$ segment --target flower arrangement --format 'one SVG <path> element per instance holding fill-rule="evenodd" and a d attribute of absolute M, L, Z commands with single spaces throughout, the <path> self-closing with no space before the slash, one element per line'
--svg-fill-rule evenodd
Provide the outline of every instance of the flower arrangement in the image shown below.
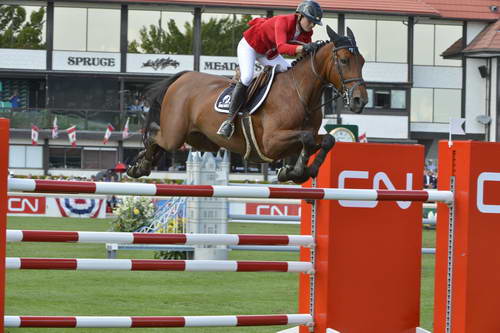
<path fill-rule="evenodd" d="M 112 231 L 121 232 L 132 232 L 136 231 L 142 227 L 149 225 L 155 213 L 155 208 L 153 202 L 150 198 L 136 196 L 136 197 L 129 196 L 124 198 L 120 204 L 112 211 L 117 218 L 111 222 L 111 227 Z"/>

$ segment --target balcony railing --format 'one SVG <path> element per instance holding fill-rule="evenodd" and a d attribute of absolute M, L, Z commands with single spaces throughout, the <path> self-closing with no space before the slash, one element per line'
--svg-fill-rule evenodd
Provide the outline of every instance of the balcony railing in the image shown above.
<path fill-rule="evenodd" d="M 133 132 L 141 129 L 144 121 L 145 113 L 141 111 L 129 111 L 121 112 L 117 110 L 100 110 L 78 109 L 37 108 L 0 108 L 0 117 L 11 119 L 11 128 L 24 129 L 30 129 L 32 125 L 36 125 L 41 129 L 51 129 L 53 125 L 53 120 L 57 115 L 57 124 L 60 129 L 66 129 L 76 124 L 78 130 L 101 131 L 105 131 L 109 123 L 118 131 L 122 131 L 128 117 L 129 119 L 129 131 Z"/>

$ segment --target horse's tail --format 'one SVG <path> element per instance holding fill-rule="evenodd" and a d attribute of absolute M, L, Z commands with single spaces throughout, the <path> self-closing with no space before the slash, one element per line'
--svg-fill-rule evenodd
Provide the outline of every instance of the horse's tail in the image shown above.
<path fill-rule="evenodd" d="M 152 84 L 147 87 L 145 92 L 145 96 L 146 100 L 149 104 L 150 108 L 146 118 L 143 130 L 143 141 L 145 145 L 149 137 L 151 130 L 151 125 L 154 121 L 159 127 L 160 123 L 160 119 L 161 107 L 164 95 L 170 86 L 172 84 L 180 77 L 188 71 L 182 71 L 169 78 Z"/>

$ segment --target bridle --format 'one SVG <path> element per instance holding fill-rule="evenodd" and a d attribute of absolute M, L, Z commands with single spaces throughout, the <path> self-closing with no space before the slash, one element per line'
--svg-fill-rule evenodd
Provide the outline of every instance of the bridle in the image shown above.
<path fill-rule="evenodd" d="M 340 47 L 335 47 L 332 51 L 335 64 L 338 74 L 339 74 L 342 87 L 342 91 L 341 94 L 343 98 L 345 105 L 349 105 L 352 99 L 352 95 L 355 88 L 362 85 L 366 87 L 366 84 L 362 77 L 347 79 L 345 79 L 341 68 L 339 62 L 339 58 L 337 54 L 338 50 L 347 49 L 353 54 L 359 54 L 359 49 L 355 46 L 342 46 Z M 347 88 L 347 84 L 352 82 L 356 82 L 351 86 Z M 334 89 L 338 92 L 335 86 Z"/>
<path fill-rule="evenodd" d="M 302 104 L 306 111 L 306 118 L 309 118 L 310 114 L 332 101 L 336 100 L 340 97 L 342 97 L 345 105 L 349 105 L 352 99 L 353 92 L 355 88 L 362 85 L 366 87 L 366 84 L 362 77 L 357 78 L 345 79 L 338 58 L 337 52 L 342 49 L 347 49 L 354 54 L 359 53 L 357 46 L 342 46 L 340 47 L 334 47 L 332 51 L 332 56 L 338 73 L 340 77 L 341 87 L 341 91 L 331 83 L 327 81 L 321 76 L 317 72 L 314 59 L 316 54 L 316 50 L 313 51 L 310 58 L 310 62 L 312 71 L 318 80 L 322 82 L 321 88 L 330 87 L 334 89 L 334 96 L 315 108 L 310 110 L 305 100 L 302 96 L 294 75 L 294 67 L 292 67 L 292 77 L 296 91 Z M 355 81 L 355 84 L 349 87 L 346 85 Z"/>

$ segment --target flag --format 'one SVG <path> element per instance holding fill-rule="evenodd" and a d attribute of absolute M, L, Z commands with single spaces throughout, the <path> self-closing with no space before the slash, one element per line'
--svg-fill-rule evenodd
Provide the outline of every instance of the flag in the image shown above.
<path fill-rule="evenodd" d="M 122 136 L 123 139 L 127 139 L 130 136 L 129 131 L 129 117 L 128 117 L 124 126 Z"/>
<path fill-rule="evenodd" d="M 448 146 L 450 147 L 453 145 L 452 140 L 452 135 L 465 135 L 466 133 L 464 127 L 464 126 L 466 119 L 464 118 L 450 118 L 449 127 L 449 135 Z"/>
<path fill-rule="evenodd" d="M 450 134 L 453 135 L 465 135 L 466 133 L 464 127 L 464 126 L 466 119 L 464 118 L 454 118 L 450 119 Z"/>
<path fill-rule="evenodd" d="M 103 144 L 107 144 L 109 142 L 109 138 L 110 138 L 113 131 L 114 131 L 114 127 L 110 124 L 108 124 L 105 134 L 103 142 Z"/>
<path fill-rule="evenodd" d="M 39 128 L 35 125 L 32 125 L 31 130 L 31 135 L 32 145 L 37 145 L 38 143 L 39 132 Z"/>
<path fill-rule="evenodd" d="M 66 130 L 70 144 L 74 147 L 76 147 L 76 126 L 74 125 L 67 129 Z"/>
<path fill-rule="evenodd" d="M 53 122 L 52 135 L 52 139 L 56 139 L 58 136 L 58 129 L 57 120 L 57 116 L 55 116 Z"/>
<path fill-rule="evenodd" d="M 323 119 L 319 129 L 318 130 L 318 134 L 321 135 L 328 134 L 328 133 L 325 128 L 325 126 L 327 123 L 327 119 Z"/>
<path fill-rule="evenodd" d="M 362 133 L 360 136 L 359 134 L 358 141 L 361 143 L 368 143 L 366 132 Z"/>

